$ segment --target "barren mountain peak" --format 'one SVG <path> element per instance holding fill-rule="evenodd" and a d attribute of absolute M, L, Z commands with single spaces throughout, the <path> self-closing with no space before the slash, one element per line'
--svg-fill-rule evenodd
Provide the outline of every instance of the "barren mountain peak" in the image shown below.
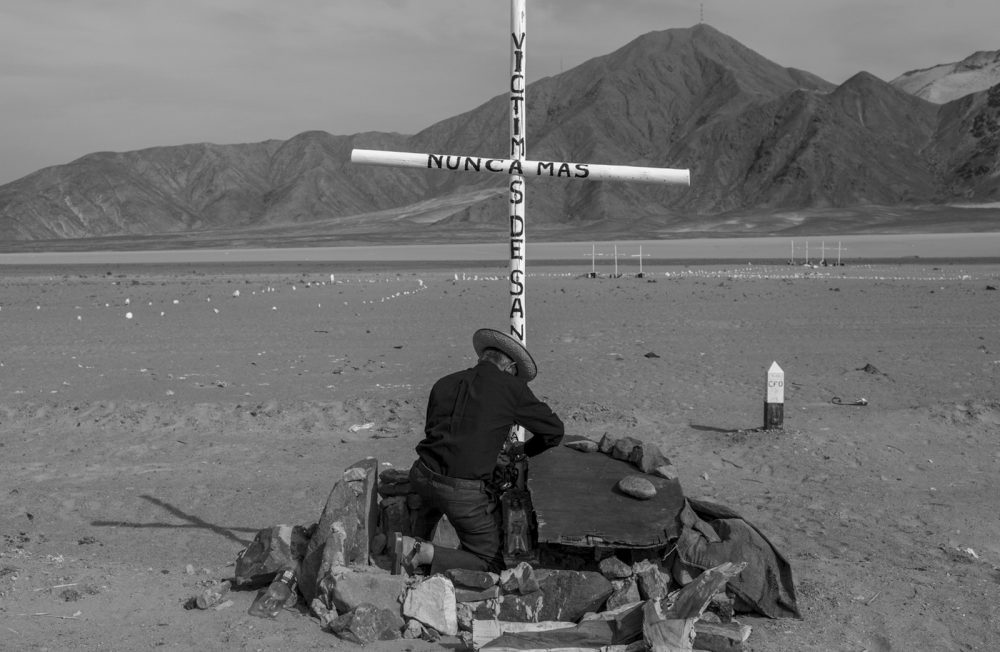
<path fill-rule="evenodd" d="M 537 179 L 530 194 L 531 221 L 551 238 L 581 238 L 581 226 L 613 236 L 668 237 L 679 233 L 713 235 L 927 229 L 927 208 L 955 201 L 987 203 L 1000 200 L 1000 163 L 996 159 L 996 102 L 982 90 L 962 106 L 937 107 L 909 94 L 911 82 L 939 90 L 1000 76 L 1000 52 L 979 52 L 959 62 L 912 73 L 906 84 L 859 72 L 838 87 L 812 74 L 773 62 L 707 24 L 649 32 L 611 53 L 528 86 L 529 155 L 535 159 L 691 169 L 691 187 Z M 440 121 L 413 136 L 374 132 L 340 136 L 312 129 L 285 140 L 233 145 L 203 143 L 90 154 L 65 165 L 50 167 L 0 187 L 0 242 L 173 234 L 230 233 L 244 242 L 253 237 L 334 243 L 345 239 L 379 242 L 432 238 L 435 230 L 447 230 L 449 237 L 483 238 L 504 231 L 503 182 L 494 175 L 355 166 L 349 161 L 351 148 L 503 156 L 507 149 L 509 98 L 502 93 L 469 112 Z M 968 210 L 935 228 L 978 230 L 992 217 Z M 853 212 L 872 205 L 886 207 L 863 218 Z M 793 222 L 775 217 L 777 212 L 800 214 Z M 840 211 L 837 220 L 823 215 L 830 210 Z"/>
<path fill-rule="evenodd" d="M 941 64 L 926 68 L 909 71 L 892 80 L 892 85 L 900 89 L 932 102 L 942 104 L 967 95 L 988 89 L 1000 82 L 1000 50 L 994 51 L 978 51 L 957 62 Z"/>

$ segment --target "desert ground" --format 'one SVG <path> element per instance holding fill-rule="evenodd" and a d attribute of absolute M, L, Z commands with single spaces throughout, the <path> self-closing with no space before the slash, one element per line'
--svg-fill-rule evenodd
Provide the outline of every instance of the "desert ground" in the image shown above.
<path fill-rule="evenodd" d="M 430 386 L 441 375 L 474 363 L 470 334 L 479 327 L 507 328 L 508 284 L 504 265 L 461 263 L 329 264 L 315 262 L 8 265 L 0 269 L 0 650 L 351 649 L 304 612 L 285 611 L 273 622 L 246 615 L 253 593 L 233 591 L 227 610 L 184 610 L 184 603 L 211 580 L 232 577 L 235 556 L 263 526 L 317 521 L 329 490 L 344 468 L 368 456 L 403 467 L 412 463 Z M 831 651 L 996 650 L 1000 645 L 1000 343 L 1000 264 L 957 260 L 816 268 L 736 263 L 691 266 L 648 261 L 644 277 L 609 277 L 606 258 L 598 278 L 585 278 L 590 261 L 529 266 L 526 337 L 541 371 L 531 387 L 562 416 L 570 433 L 599 438 L 604 432 L 655 441 L 677 466 L 685 493 L 730 506 L 762 530 L 792 563 L 803 620 L 740 619 L 753 627 L 747 650 L 778 652 Z M 767 368 L 776 360 L 786 374 L 784 430 L 761 432 Z M 380 651 L 456 649 L 456 638 L 438 642 L 398 641 L 371 646 Z"/>

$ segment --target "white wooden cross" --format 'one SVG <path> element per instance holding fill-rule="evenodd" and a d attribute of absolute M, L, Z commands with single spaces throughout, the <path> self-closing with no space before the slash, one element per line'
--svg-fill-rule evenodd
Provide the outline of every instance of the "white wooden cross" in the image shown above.
<path fill-rule="evenodd" d="M 509 158 L 496 158 L 462 155 L 399 152 L 356 149 L 352 150 L 351 159 L 353 163 L 481 173 L 491 173 L 509 176 L 510 230 L 510 334 L 526 345 L 525 310 L 525 277 L 526 222 L 525 215 L 526 176 L 546 176 L 559 178 L 604 181 L 630 181 L 690 185 L 690 174 L 688 169 L 677 169 L 608 165 L 552 161 L 534 161 L 526 159 L 526 84 L 525 69 L 526 23 L 525 0 L 511 0 L 510 111 L 509 115 L 510 137 Z"/>

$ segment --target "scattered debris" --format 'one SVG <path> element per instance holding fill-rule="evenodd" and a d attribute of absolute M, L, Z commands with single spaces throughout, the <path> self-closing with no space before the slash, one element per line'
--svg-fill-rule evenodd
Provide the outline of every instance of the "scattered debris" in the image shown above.
<path fill-rule="evenodd" d="M 839 397 L 836 396 L 831 399 L 832 403 L 836 405 L 849 406 L 868 406 L 868 400 L 864 397 L 854 400 L 848 400 L 846 401 Z"/>
<path fill-rule="evenodd" d="M 230 581 L 223 581 L 221 582 L 214 582 L 194 598 L 196 608 L 204 610 L 216 606 L 222 602 L 224 597 L 227 595 L 231 587 Z"/>
<path fill-rule="evenodd" d="M 866 363 L 863 367 L 855 369 L 858 371 L 862 371 L 869 374 L 874 375 L 887 375 L 870 363 Z"/>

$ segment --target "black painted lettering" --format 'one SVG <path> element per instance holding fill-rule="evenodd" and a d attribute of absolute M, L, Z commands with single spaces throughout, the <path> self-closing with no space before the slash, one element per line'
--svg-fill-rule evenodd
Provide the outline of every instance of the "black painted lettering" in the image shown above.
<path fill-rule="evenodd" d="M 524 85 L 524 75 L 514 75 L 511 77 L 510 88 L 511 93 L 523 94 L 525 90 Z"/>
<path fill-rule="evenodd" d="M 511 156 L 515 158 L 523 158 L 525 155 L 525 139 L 522 137 L 513 137 L 511 140 Z M 518 168 L 516 174 L 522 174 L 521 162 L 517 161 L 514 161 Z M 514 174 L 512 165 L 512 169 L 508 173 Z"/>
<path fill-rule="evenodd" d="M 522 252 L 523 239 L 515 239 L 513 238 L 510 240 L 511 252 L 510 256 L 511 260 L 523 260 L 524 258 Z"/>
<path fill-rule="evenodd" d="M 568 163 L 561 163 L 559 169 L 557 176 L 562 178 L 563 176 L 570 177 L 571 175 L 569 165 Z"/>
<path fill-rule="evenodd" d="M 524 220 L 523 216 L 512 214 L 510 217 L 510 235 L 512 238 L 524 236 Z"/>
<path fill-rule="evenodd" d="M 427 167 L 441 169 L 443 166 L 443 155 L 428 154 L 428 158 Z"/>
<path fill-rule="evenodd" d="M 521 296 L 524 292 L 524 285 L 522 280 L 523 270 L 515 269 L 510 271 L 511 293 L 512 296 Z M 517 303 L 520 307 L 520 302 Z M 511 315 L 513 317 L 513 310 Z"/>
<path fill-rule="evenodd" d="M 510 203 L 514 205 L 518 205 L 524 203 L 524 192 L 521 187 L 523 184 L 521 180 L 514 179 L 509 185 Z"/>
<path fill-rule="evenodd" d="M 511 303 L 510 318 L 514 319 L 517 317 L 524 318 L 524 311 L 522 303 L 519 298 L 515 297 Z"/>
<path fill-rule="evenodd" d="M 514 297 L 511 303 L 510 318 L 513 319 L 516 317 L 524 318 L 524 311 L 523 304 L 521 300 L 518 296 L 514 296 Z"/>
<path fill-rule="evenodd" d="M 511 96 L 511 110 L 513 115 L 517 116 L 521 114 L 521 106 L 525 99 L 523 96 Z"/>
<path fill-rule="evenodd" d="M 518 331 L 513 324 L 510 327 L 510 332 L 511 336 L 517 339 L 522 342 L 524 342 L 524 325 L 522 321 L 520 331 Z"/>
<path fill-rule="evenodd" d="M 543 161 L 538 163 L 537 170 L 537 175 L 542 175 L 544 172 L 548 172 L 549 177 L 554 175 L 554 163 L 550 162 L 545 162 Z"/>
<path fill-rule="evenodd" d="M 462 157 L 460 156 L 450 156 L 450 155 L 446 157 L 445 164 L 448 170 L 458 170 L 460 166 Z"/>
<path fill-rule="evenodd" d="M 520 51 L 524 46 L 526 36 L 526 32 L 521 32 L 520 35 L 512 34 L 511 35 L 514 45 L 516 51 Z"/>
<path fill-rule="evenodd" d="M 485 165 L 486 169 L 491 172 L 504 172 L 503 168 L 501 164 L 503 160 L 493 159 L 487 159 Z"/>
<path fill-rule="evenodd" d="M 574 176 L 577 178 L 584 178 L 588 177 L 590 172 L 587 164 L 574 164 L 577 172 Z"/>
<path fill-rule="evenodd" d="M 522 164 L 520 160 L 515 159 L 511 161 L 510 167 L 508 170 L 508 174 L 513 175 L 523 175 L 523 171 Z M 521 138 L 521 154 L 523 157 L 523 146 L 524 142 Z"/>
<path fill-rule="evenodd" d="M 465 167 L 465 171 L 480 171 L 482 160 L 479 158 L 466 157 Z"/>

